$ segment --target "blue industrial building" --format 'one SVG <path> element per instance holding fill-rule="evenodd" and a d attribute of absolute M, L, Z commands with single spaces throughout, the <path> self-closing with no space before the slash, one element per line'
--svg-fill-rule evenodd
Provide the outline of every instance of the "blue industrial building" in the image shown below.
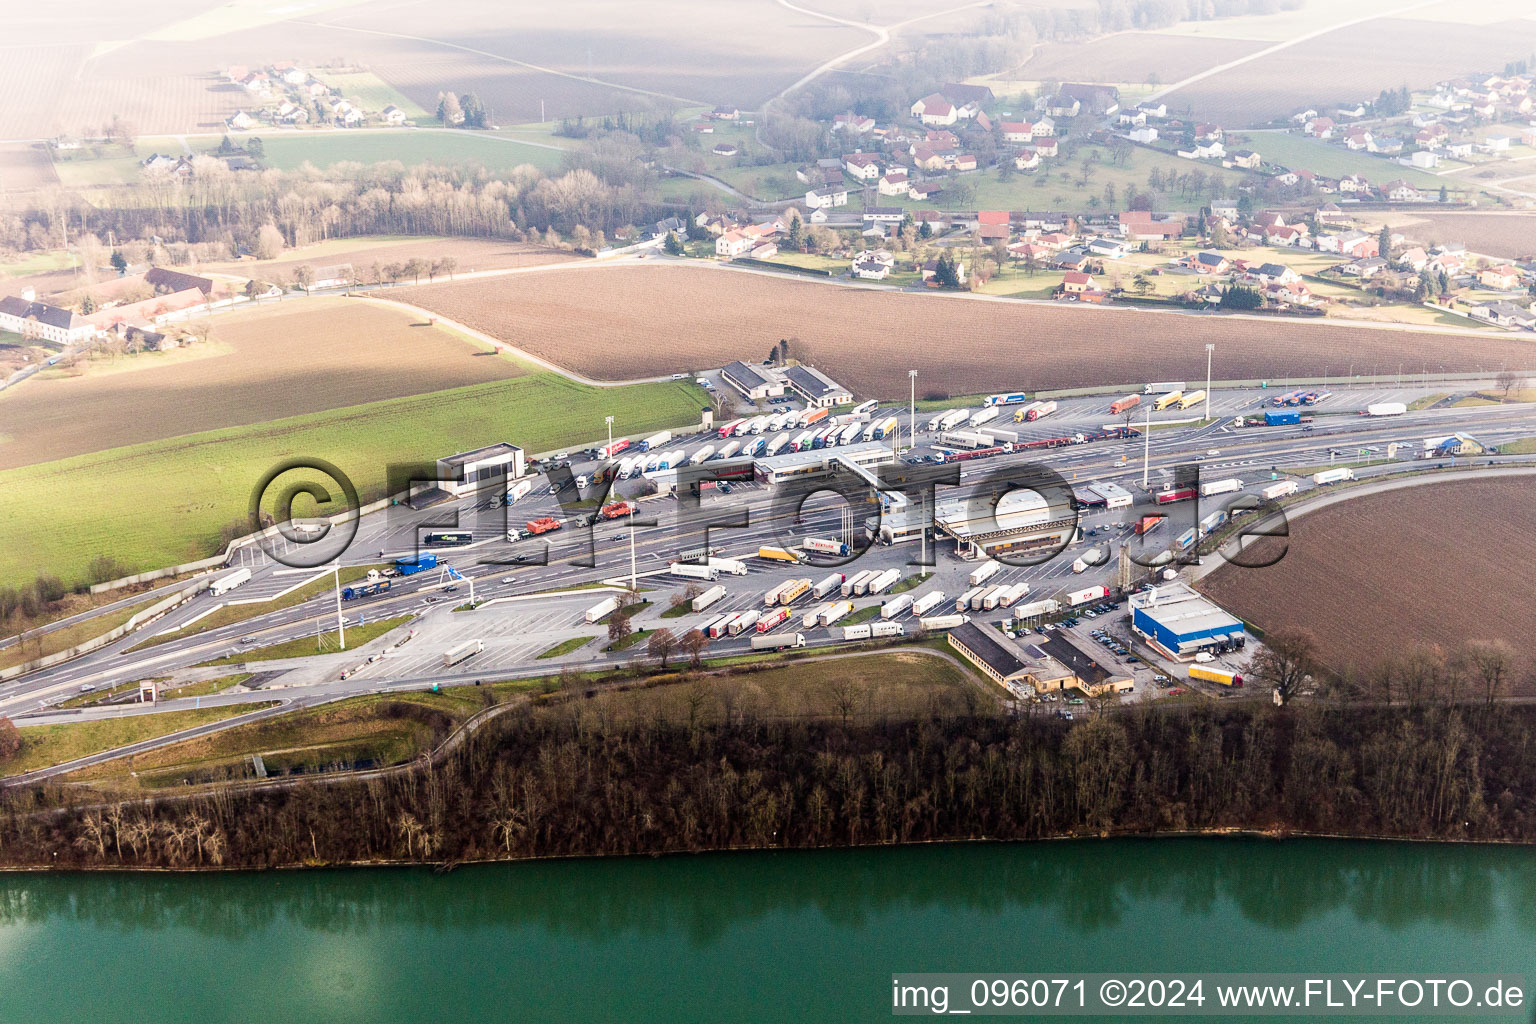
<path fill-rule="evenodd" d="M 1181 581 L 1174 581 L 1130 597 L 1133 628 L 1171 655 L 1190 655 L 1203 648 L 1221 643 L 1246 640 L 1242 621 L 1219 607 Z"/>

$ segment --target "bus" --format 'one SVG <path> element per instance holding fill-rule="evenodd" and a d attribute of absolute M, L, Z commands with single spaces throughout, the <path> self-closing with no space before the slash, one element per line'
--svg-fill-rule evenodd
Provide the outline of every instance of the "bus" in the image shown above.
<path fill-rule="evenodd" d="M 462 546 L 470 544 L 473 539 L 472 531 L 464 530 L 439 530 L 426 533 L 424 543 L 428 546 Z"/>

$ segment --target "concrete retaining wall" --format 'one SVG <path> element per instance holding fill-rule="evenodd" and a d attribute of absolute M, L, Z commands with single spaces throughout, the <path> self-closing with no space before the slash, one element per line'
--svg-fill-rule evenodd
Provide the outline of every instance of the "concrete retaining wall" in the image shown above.
<path fill-rule="evenodd" d="M 98 649 L 117 640 L 146 623 L 159 617 L 205 590 L 212 581 L 205 581 L 163 599 L 133 615 L 123 623 L 108 632 L 83 642 L 71 648 L 0 671 L 0 683 L 30 672 L 48 668 Z"/>

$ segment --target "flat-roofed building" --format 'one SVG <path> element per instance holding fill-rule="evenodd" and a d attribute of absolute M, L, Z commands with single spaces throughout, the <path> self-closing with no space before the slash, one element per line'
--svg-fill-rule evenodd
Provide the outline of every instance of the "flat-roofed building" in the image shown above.
<path fill-rule="evenodd" d="M 511 481 L 526 474 L 525 454 L 523 448 L 504 442 L 498 443 L 437 460 L 438 486 L 449 494 L 458 495 L 476 490 L 483 484 L 494 480 Z"/>
<path fill-rule="evenodd" d="M 995 631 L 971 622 L 966 622 L 948 631 L 947 643 L 984 674 L 1006 688 L 1015 690 L 1026 682 L 1029 667 L 1018 649 Z"/>
<path fill-rule="evenodd" d="M 891 461 L 893 457 L 891 447 L 881 442 L 872 441 L 844 446 L 803 451 L 756 459 L 755 474 L 760 481 L 767 483 L 780 483 L 790 480 L 812 479 L 848 469 L 837 464 L 843 459 L 856 466 L 867 467 Z"/>
<path fill-rule="evenodd" d="M 1223 643 L 1246 640 L 1243 622 L 1191 588 L 1182 581 L 1172 581 L 1131 596 L 1132 627 L 1162 651 L 1174 657 L 1189 657 L 1203 648 Z"/>
<path fill-rule="evenodd" d="M 988 493 L 978 493 L 959 501 L 942 503 L 935 509 L 934 522 L 938 532 L 954 538 L 961 557 L 982 557 L 1002 553 L 1016 554 L 1048 550 L 1069 543 L 1078 525 L 1070 491 L 1048 496 L 1028 489 L 1002 489 L 1001 485 Z"/>
<path fill-rule="evenodd" d="M 1091 696 L 1127 692 L 1134 688 L 1133 676 L 1107 655 L 1075 640 L 1070 634 L 1058 631 L 1031 647 L 1043 653 L 1055 665 L 1048 670 L 1044 668 L 1034 681 L 1037 690 L 1043 692 L 1048 689 L 1076 688 Z M 1068 676 L 1061 676 L 1063 670 Z"/>

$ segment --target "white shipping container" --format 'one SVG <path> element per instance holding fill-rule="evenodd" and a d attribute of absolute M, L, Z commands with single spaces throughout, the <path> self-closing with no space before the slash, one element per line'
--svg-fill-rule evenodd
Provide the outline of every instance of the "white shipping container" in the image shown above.
<path fill-rule="evenodd" d="M 1107 587 L 1099 585 L 1075 592 L 1068 595 L 1068 604 L 1075 607 L 1093 601 L 1102 599 L 1109 596 L 1109 591 Z"/>
<path fill-rule="evenodd" d="M 969 605 L 969 610 L 976 611 L 983 610 L 988 595 L 997 588 L 989 585 L 986 585 L 976 588 Z"/>
<path fill-rule="evenodd" d="M 708 566 L 679 562 L 669 564 L 669 570 L 671 574 L 686 578 L 708 580 L 712 581 L 718 578 L 719 570 Z"/>
<path fill-rule="evenodd" d="M 955 600 L 955 612 L 961 612 L 969 609 L 972 600 L 984 589 L 980 587 L 973 587 L 966 591 Z"/>
<path fill-rule="evenodd" d="M 1237 478 L 1228 478 L 1220 480 L 1212 481 L 1201 484 L 1201 496 L 1209 496 L 1232 492 L 1242 489 L 1243 481 Z"/>
<path fill-rule="evenodd" d="M 442 655 L 442 664 L 444 668 L 450 667 L 484 650 L 483 643 L 480 639 L 471 639 L 451 648 Z"/>
<path fill-rule="evenodd" d="M 829 626 L 853 611 L 853 604 L 848 601 L 841 601 L 830 604 L 818 617 L 818 623 L 823 626 Z"/>
<path fill-rule="evenodd" d="M 870 623 L 870 634 L 874 637 L 904 636 L 905 628 L 902 624 L 888 621 Z"/>
<path fill-rule="evenodd" d="M 533 486 L 534 481 L 531 479 L 526 479 L 517 483 L 506 492 L 505 499 L 505 504 L 510 504 L 519 500 L 530 492 Z"/>
<path fill-rule="evenodd" d="M 881 606 L 881 617 L 885 619 L 891 619 L 906 613 L 912 606 L 914 600 L 911 596 L 903 594 L 895 597 Z"/>
<path fill-rule="evenodd" d="M 698 464 L 708 461 L 716 452 L 715 446 L 711 445 L 707 445 L 695 452 L 692 457 L 691 461 Z"/>
<path fill-rule="evenodd" d="M 968 579 L 969 584 L 973 587 L 978 586 L 990 579 L 1002 567 L 996 560 L 989 560 L 970 572 Z"/>
<path fill-rule="evenodd" d="M 873 570 L 866 570 L 857 573 L 845 580 L 840 589 L 841 596 L 846 598 L 862 592 L 861 588 L 867 580 L 878 573 Z"/>
<path fill-rule="evenodd" d="M 968 420 L 969 425 L 973 428 L 997 418 L 999 414 L 999 407 L 989 407 L 971 415 Z"/>
<path fill-rule="evenodd" d="M 893 568 L 880 574 L 869 583 L 866 593 L 871 594 L 879 594 L 893 585 L 901 578 L 900 570 Z"/>
<path fill-rule="evenodd" d="M 1319 472 L 1312 475 L 1313 484 L 1324 485 L 1354 479 L 1354 475 L 1351 469 L 1346 467 L 1340 467 Z"/>
<path fill-rule="evenodd" d="M 996 609 L 1000 604 L 1004 596 L 1012 590 L 1010 586 L 1000 585 L 992 588 L 984 594 L 982 605 L 982 610 L 990 611 Z"/>
<path fill-rule="evenodd" d="M 1398 402 L 1380 403 L 1368 405 L 1366 411 L 1369 416 L 1392 416 L 1405 414 L 1407 410 L 1406 404 Z"/>
<path fill-rule="evenodd" d="M 954 614 L 921 618 L 920 623 L 924 630 L 932 631 L 952 629 L 968 621 L 968 617 L 960 614 Z"/>
<path fill-rule="evenodd" d="M 1267 500 L 1273 500 L 1296 493 L 1299 485 L 1293 479 L 1269 484 L 1260 491 L 1261 496 Z"/>
<path fill-rule="evenodd" d="M 812 597 L 819 600 L 835 590 L 840 590 L 841 586 L 845 579 L 844 573 L 833 573 L 819 582 L 813 588 Z"/>
<path fill-rule="evenodd" d="M 707 589 L 692 600 L 691 607 L 694 612 L 702 611 L 717 602 L 725 596 L 726 590 L 724 586 L 717 585 Z"/>
<path fill-rule="evenodd" d="M 618 601 L 616 597 L 608 597 L 586 610 L 583 617 L 587 623 L 594 623 L 618 608 Z"/>
<path fill-rule="evenodd" d="M 948 413 L 940 420 L 939 427 L 940 430 L 949 430 L 969 419 L 969 414 L 963 409 Z"/>
<path fill-rule="evenodd" d="M 643 449 L 646 450 L 656 449 L 667 443 L 673 438 L 669 431 L 663 431 L 644 439 L 641 443 Z"/>
<path fill-rule="evenodd" d="M 802 618 L 802 627 L 809 628 L 818 625 L 821 615 L 829 611 L 834 602 L 825 602 L 808 610 Z"/>
<path fill-rule="evenodd" d="M 734 636 L 754 626 L 760 617 L 760 612 L 756 609 L 749 609 L 737 615 L 728 627 L 729 635 Z"/>
<path fill-rule="evenodd" d="M 942 603 L 944 599 L 943 593 L 938 591 L 931 591 L 916 598 L 913 602 L 911 609 L 913 615 L 920 618 Z"/>
<path fill-rule="evenodd" d="M 927 430 L 931 432 L 941 429 L 942 424 L 946 418 L 954 414 L 957 410 L 948 410 L 945 412 L 934 416 L 929 419 L 926 426 Z"/>
<path fill-rule="evenodd" d="M 748 570 L 746 563 L 740 560 L 730 559 L 710 558 L 706 560 L 709 566 L 734 575 L 745 575 Z"/>
<path fill-rule="evenodd" d="M 842 640 L 847 641 L 869 638 L 871 635 L 871 626 L 867 624 L 859 624 L 861 625 L 846 626 L 842 628 Z"/>
<path fill-rule="evenodd" d="M 1015 607 L 1013 611 L 1016 618 L 1030 618 L 1036 616 L 1053 614 L 1059 610 L 1059 603 L 1052 599 L 1046 599 Z"/>
<path fill-rule="evenodd" d="M 763 603 L 770 606 L 778 603 L 780 595 L 792 586 L 792 581 L 785 581 L 767 591 L 764 596 Z"/>
<path fill-rule="evenodd" d="M 252 570 L 247 567 L 242 567 L 214 581 L 209 588 L 210 593 L 216 596 L 220 596 L 238 587 L 252 578 Z"/>

